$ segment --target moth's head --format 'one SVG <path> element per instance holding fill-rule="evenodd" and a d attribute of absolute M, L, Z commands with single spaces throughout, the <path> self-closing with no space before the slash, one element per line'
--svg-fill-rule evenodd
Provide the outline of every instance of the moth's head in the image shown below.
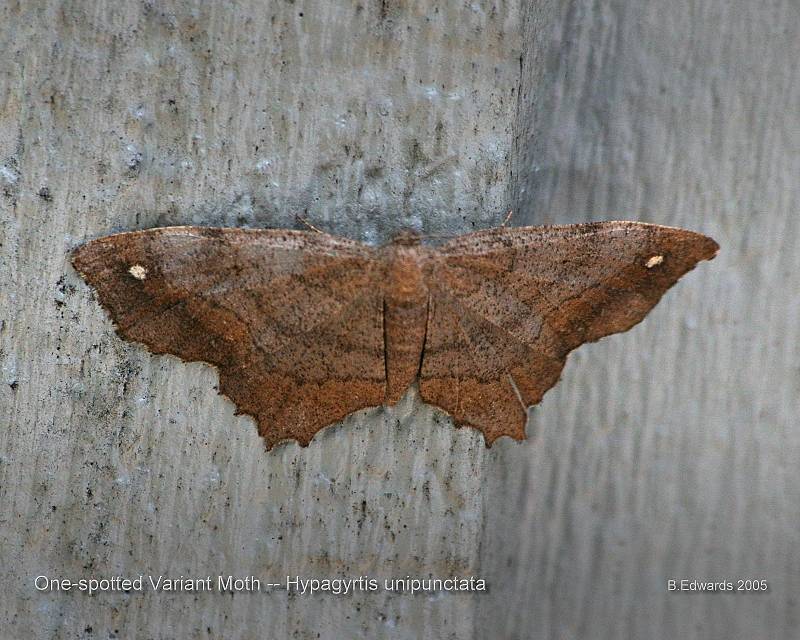
<path fill-rule="evenodd" d="M 422 237 L 418 232 L 411 229 L 405 229 L 396 233 L 391 240 L 391 244 L 403 246 L 416 246 L 421 243 Z"/>

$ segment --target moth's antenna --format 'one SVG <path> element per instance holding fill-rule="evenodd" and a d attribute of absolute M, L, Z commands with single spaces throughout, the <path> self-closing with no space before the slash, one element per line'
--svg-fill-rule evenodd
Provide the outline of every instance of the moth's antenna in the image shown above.
<path fill-rule="evenodd" d="M 455 233 L 451 234 L 435 234 L 431 233 L 429 234 L 422 234 L 418 236 L 422 239 L 431 239 L 454 238 L 460 235 Z M 501 224 L 499 228 L 504 228 L 508 224 L 511 219 L 513 215 L 513 209 L 509 209 L 505 218 Z"/>
<path fill-rule="evenodd" d="M 308 227 L 311 230 L 318 233 L 325 233 L 325 232 L 313 225 L 300 215 L 296 215 L 296 220 L 298 220 Z"/>

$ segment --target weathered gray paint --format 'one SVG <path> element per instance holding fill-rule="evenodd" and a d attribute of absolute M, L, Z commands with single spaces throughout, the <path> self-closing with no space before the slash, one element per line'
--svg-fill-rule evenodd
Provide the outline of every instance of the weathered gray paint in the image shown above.
<path fill-rule="evenodd" d="M 687 2 L 572 1 L 560 3 L 301 2 L 245 3 L 3 3 L 0 36 L 0 184 L 1 188 L 0 465 L 1 616 L 3 637 L 462 638 L 788 638 L 797 632 L 800 559 L 799 404 L 800 176 L 800 10 L 792 0 Z M 689 275 L 637 329 L 575 352 L 560 383 L 532 413 L 528 443 L 499 442 L 488 452 L 476 432 L 453 429 L 447 419 L 410 394 L 397 408 L 365 411 L 320 434 L 306 450 L 290 444 L 266 455 L 249 420 L 213 392 L 217 377 L 210 367 L 154 356 L 120 341 L 65 257 L 72 246 L 110 232 L 170 224 L 290 226 L 296 212 L 334 232 L 377 243 L 402 225 L 448 233 L 495 225 L 512 204 L 517 224 L 625 218 L 685 226 L 713 235 L 724 248 L 718 258 Z M 482 595 L 305 597 L 272 595 L 59 595 L 34 592 L 33 575 L 210 574 L 400 576 L 455 573 L 486 576 L 492 591 Z M 668 594 L 667 578 L 766 578 L 771 592 L 760 595 Z"/>

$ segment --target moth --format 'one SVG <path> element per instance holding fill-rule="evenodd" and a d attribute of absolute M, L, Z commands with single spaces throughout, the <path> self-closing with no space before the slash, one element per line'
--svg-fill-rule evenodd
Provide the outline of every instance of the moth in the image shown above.
<path fill-rule="evenodd" d="M 456 425 L 480 429 L 488 447 L 501 435 L 524 440 L 527 413 L 558 380 L 569 352 L 584 343 L 627 330 L 642 320 L 668 288 L 700 261 L 714 258 L 719 248 L 715 240 L 691 231 L 636 222 L 603 222 L 549 227 L 500 227 L 457 237 L 438 246 L 428 246 L 415 233 L 401 233 L 385 246 L 375 247 L 322 232 L 178 226 L 123 233 L 94 240 L 76 249 L 71 262 L 96 292 L 123 339 L 144 344 L 154 354 L 172 354 L 186 361 L 204 361 L 219 369 L 219 390 L 236 404 L 237 412 L 253 416 L 268 449 L 282 441 L 295 440 L 305 447 L 319 430 L 362 408 L 395 404 L 416 379 L 421 398 L 451 415 Z"/>

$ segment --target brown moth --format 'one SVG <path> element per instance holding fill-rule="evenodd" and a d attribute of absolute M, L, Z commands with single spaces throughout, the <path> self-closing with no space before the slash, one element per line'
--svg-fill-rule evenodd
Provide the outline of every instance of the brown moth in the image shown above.
<path fill-rule="evenodd" d="M 604 222 L 552 227 L 497 228 L 460 236 L 437 247 L 425 246 L 409 232 L 378 248 L 323 233 L 304 231 L 169 227 L 114 235 L 89 242 L 75 251 L 72 264 L 95 290 L 122 338 L 144 344 L 153 354 L 170 353 L 186 361 L 207 361 L 219 370 L 219 390 L 235 403 L 237 411 L 254 417 L 268 448 L 289 439 L 306 446 L 319 430 L 362 408 L 396 403 L 417 378 L 421 399 L 450 413 L 455 423 L 482 430 L 487 446 L 502 435 L 523 440 L 528 407 L 537 404 L 559 378 L 569 352 L 585 342 L 628 329 L 640 322 L 666 291 L 701 260 L 713 259 L 719 248 L 714 240 L 691 231 L 635 222 Z"/>

